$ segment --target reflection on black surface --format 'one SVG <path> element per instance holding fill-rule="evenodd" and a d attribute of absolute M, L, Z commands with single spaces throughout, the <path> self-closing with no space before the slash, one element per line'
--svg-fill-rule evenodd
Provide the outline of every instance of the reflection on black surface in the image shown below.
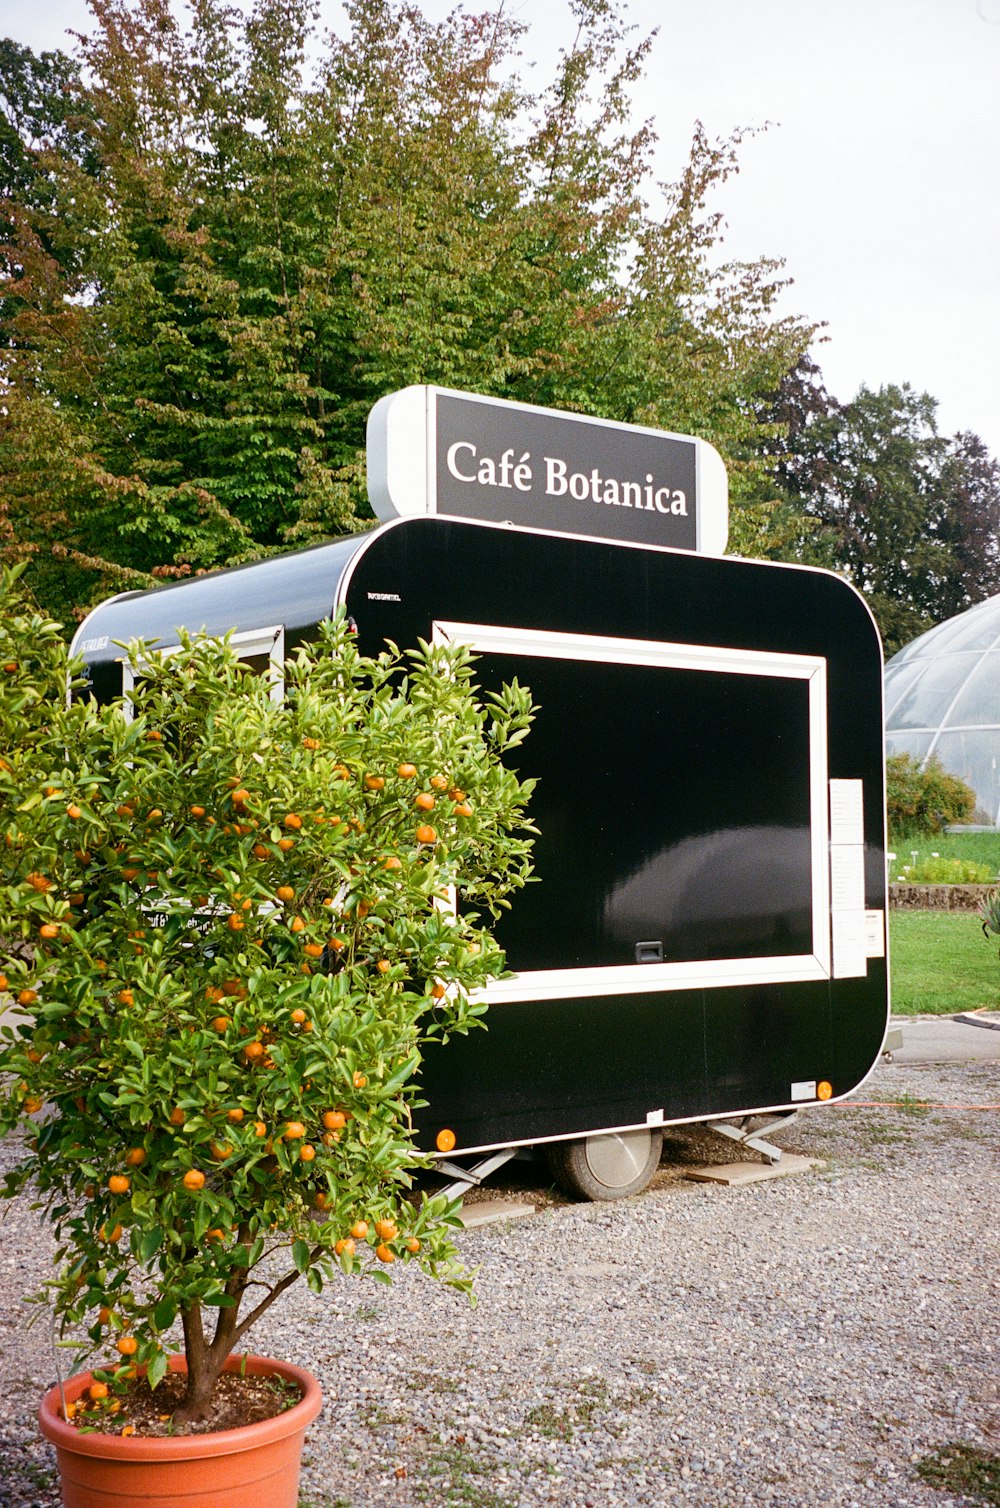
<path fill-rule="evenodd" d="M 530 687 L 541 711 L 520 753 L 521 770 L 540 780 L 530 809 L 541 833 L 534 850 L 539 883 L 522 892 L 496 930 L 511 967 L 520 971 L 635 963 L 636 942 L 660 939 L 665 961 L 811 954 L 808 691 L 805 681 L 689 669 L 601 664 L 490 653 L 478 662 L 477 679 L 491 686 L 516 676 Z"/>

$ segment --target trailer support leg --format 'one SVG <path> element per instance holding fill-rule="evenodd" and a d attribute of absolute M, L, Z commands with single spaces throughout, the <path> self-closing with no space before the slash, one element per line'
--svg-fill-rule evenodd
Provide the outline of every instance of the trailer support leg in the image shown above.
<path fill-rule="evenodd" d="M 519 1149 L 515 1147 L 507 1147 L 495 1152 L 488 1157 L 468 1168 L 464 1168 L 454 1163 L 443 1161 L 436 1163 L 436 1172 L 452 1176 L 454 1181 L 450 1183 L 441 1191 L 449 1200 L 461 1197 L 472 1187 L 480 1185 L 489 1175 L 515 1157 Z"/>
<path fill-rule="evenodd" d="M 781 1161 L 782 1149 L 765 1140 L 762 1133 L 766 1131 L 770 1136 L 790 1125 L 799 1118 L 797 1110 L 763 1123 L 755 1132 L 751 1124 L 755 1117 L 746 1116 L 736 1124 L 719 1121 L 706 1122 L 708 1129 L 757 1152 L 773 1165 Z"/>

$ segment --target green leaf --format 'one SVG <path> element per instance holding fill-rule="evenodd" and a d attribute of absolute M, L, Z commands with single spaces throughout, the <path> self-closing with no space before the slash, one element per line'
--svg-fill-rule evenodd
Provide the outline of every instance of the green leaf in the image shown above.
<path fill-rule="evenodd" d="M 155 1389 L 168 1370 L 168 1359 L 165 1353 L 159 1350 L 150 1360 L 147 1365 L 146 1375 L 151 1389 Z"/>
<path fill-rule="evenodd" d="M 310 1248 L 307 1242 L 300 1238 L 293 1241 L 291 1251 L 293 1263 L 296 1269 L 300 1274 L 306 1271 L 310 1263 Z"/>

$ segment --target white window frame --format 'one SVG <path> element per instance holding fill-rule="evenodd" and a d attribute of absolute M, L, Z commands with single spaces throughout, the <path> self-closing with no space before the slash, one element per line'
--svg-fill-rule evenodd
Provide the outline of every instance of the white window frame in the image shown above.
<path fill-rule="evenodd" d="M 490 1004 L 527 1000 L 551 1000 L 774 983 L 829 980 L 831 976 L 828 773 L 827 746 L 827 660 L 823 657 L 705 645 L 683 644 L 437 620 L 433 626 L 433 643 L 464 643 L 477 652 L 614 664 L 710 671 L 735 675 L 776 677 L 806 682 L 808 690 L 809 754 L 810 861 L 812 885 L 812 951 L 801 955 L 618 965 L 528 971 L 488 984 L 484 995 Z"/>

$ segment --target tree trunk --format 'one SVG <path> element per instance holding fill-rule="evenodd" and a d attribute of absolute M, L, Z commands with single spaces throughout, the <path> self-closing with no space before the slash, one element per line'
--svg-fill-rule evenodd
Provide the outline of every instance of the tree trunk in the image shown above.
<path fill-rule="evenodd" d="M 235 1325 L 235 1310 L 221 1310 L 215 1336 L 210 1345 L 205 1338 L 200 1304 L 195 1303 L 182 1317 L 187 1367 L 187 1386 L 183 1397 L 173 1415 L 173 1422 L 179 1424 L 204 1422 L 210 1414 L 216 1384 L 232 1348 Z"/>

